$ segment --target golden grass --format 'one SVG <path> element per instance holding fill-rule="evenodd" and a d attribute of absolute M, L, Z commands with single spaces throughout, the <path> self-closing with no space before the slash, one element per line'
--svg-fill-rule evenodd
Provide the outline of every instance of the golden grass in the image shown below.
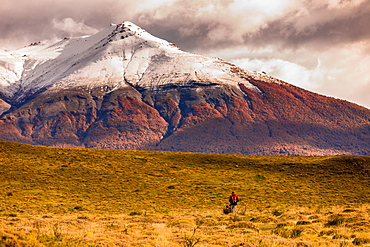
<path fill-rule="evenodd" d="M 307 157 L 276 157 L 122 150 L 107 150 L 40 147 L 0 141 L 0 184 L 1 188 L 0 213 L 0 246 L 268 246 L 352 246 L 356 245 L 370 246 L 369 199 L 370 158 L 361 156 Z M 237 216 L 222 214 L 230 191 L 236 191 L 241 199 Z"/>
<path fill-rule="evenodd" d="M 195 210 L 190 212 L 176 211 L 161 213 L 154 211 L 147 211 L 144 215 L 110 214 L 72 213 L 68 215 L 38 215 L 4 216 L 0 217 L 0 246 L 190 246 L 191 242 L 197 244 L 193 246 L 312 246 L 355 246 L 357 240 L 365 243 L 361 246 L 366 246 L 366 241 L 370 241 L 369 217 L 370 205 L 363 205 L 358 208 L 351 208 L 351 212 L 346 212 L 349 208 L 295 208 L 287 209 L 286 213 L 278 217 L 273 215 L 270 210 L 265 209 L 261 211 L 255 208 L 248 210 L 246 214 L 230 215 L 224 215 L 218 210 L 209 211 L 203 210 Z M 328 226 L 327 223 L 333 216 L 337 216 L 338 211 L 345 221 L 337 225 Z M 305 224 L 299 225 L 304 220 Z"/>

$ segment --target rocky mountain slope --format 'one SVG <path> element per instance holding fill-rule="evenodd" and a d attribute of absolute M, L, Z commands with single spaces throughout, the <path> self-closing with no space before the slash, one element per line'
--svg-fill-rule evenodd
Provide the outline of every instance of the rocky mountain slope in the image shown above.
<path fill-rule="evenodd" d="M 15 51 L 4 51 L 0 53 L 0 139 L 41 145 L 109 148 L 142 149 L 276 155 L 328 155 L 344 153 L 370 155 L 370 110 L 348 102 L 316 94 L 281 81 L 267 75 L 243 70 L 225 61 L 184 52 L 174 45 L 153 36 L 129 21 L 117 25 L 113 24 L 93 36 L 66 39 L 53 43 L 36 43 Z"/>

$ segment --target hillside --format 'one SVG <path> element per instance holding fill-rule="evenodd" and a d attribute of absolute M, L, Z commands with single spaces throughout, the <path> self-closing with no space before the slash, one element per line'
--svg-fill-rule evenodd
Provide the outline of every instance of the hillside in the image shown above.
<path fill-rule="evenodd" d="M 285 247 L 308 246 L 312 247 L 327 246 L 366 246 L 370 241 L 370 188 L 370 158 L 365 156 L 289 157 L 228 155 L 154 151 L 113 150 L 43 147 L 0 141 L 0 185 L 2 189 L 0 205 L 0 246 L 186 246 L 214 246 Z M 230 191 L 236 191 L 241 198 L 237 215 L 226 215 L 222 213 Z"/>
<path fill-rule="evenodd" d="M 91 36 L 64 39 L 57 42 L 48 41 L 34 43 L 29 46 L 13 51 L 0 52 L 0 139 L 38 145 L 52 146 L 149 150 L 266 155 L 336 155 L 341 154 L 370 155 L 370 110 L 355 104 L 317 94 L 292 85 L 265 74 L 242 69 L 221 59 L 211 58 L 182 51 L 173 44 L 152 35 L 130 22 L 111 25 Z"/>
<path fill-rule="evenodd" d="M 123 212 L 129 210 L 159 208 L 169 209 L 174 208 L 218 208 L 223 206 L 230 191 L 235 190 L 247 204 L 265 206 L 277 204 L 286 205 L 322 205 L 326 204 L 339 205 L 363 203 L 370 202 L 369 190 L 370 186 L 370 158 L 361 156 L 303 157 L 275 157 L 189 153 L 148 151 L 83 149 L 41 147 L 1 141 L 0 168 L 0 182 L 4 199 L 0 207 L 1 212 L 29 212 L 40 211 L 66 213 L 72 208 L 78 207 L 88 211 L 115 212 Z"/>

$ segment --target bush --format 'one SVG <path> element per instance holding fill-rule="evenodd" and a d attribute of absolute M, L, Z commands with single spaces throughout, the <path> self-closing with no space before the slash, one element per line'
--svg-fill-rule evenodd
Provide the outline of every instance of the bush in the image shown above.
<path fill-rule="evenodd" d="M 303 228 L 297 228 L 299 227 L 291 228 L 279 227 L 281 228 L 274 229 L 272 232 L 272 233 L 280 236 L 286 238 L 295 238 L 299 237 L 304 230 Z"/>
<path fill-rule="evenodd" d="M 282 209 L 275 209 L 272 211 L 272 215 L 277 216 L 278 216 L 282 215 L 285 211 Z"/>
<path fill-rule="evenodd" d="M 298 225 L 307 225 L 312 223 L 309 221 L 299 221 L 295 224 Z"/>
<path fill-rule="evenodd" d="M 303 231 L 303 229 L 301 228 L 294 228 L 292 229 L 291 238 L 296 238 L 300 236 Z"/>
<path fill-rule="evenodd" d="M 185 246 L 188 247 L 193 247 L 201 241 L 201 238 L 196 236 L 195 235 L 197 229 L 196 227 L 193 231 L 193 234 L 190 236 L 184 235 L 184 241 L 183 241 Z"/>
<path fill-rule="evenodd" d="M 344 212 L 342 213 L 347 213 L 356 212 L 356 210 L 354 209 L 346 209 L 342 211 Z"/>
<path fill-rule="evenodd" d="M 366 238 L 355 238 L 352 243 L 355 245 L 361 245 L 365 244 L 370 243 L 370 239 Z"/>
<path fill-rule="evenodd" d="M 333 237 L 333 239 L 349 239 L 349 237 L 347 235 L 343 234 L 335 234 Z"/>
<path fill-rule="evenodd" d="M 337 226 L 341 225 L 345 222 L 345 218 L 339 215 L 333 215 L 335 216 L 331 216 L 325 224 L 326 227 L 331 226 Z"/>
<path fill-rule="evenodd" d="M 89 218 L 88 216 L 78 216 L 77 219 L 86 220 L 90 219 Z"/>
<path fill-rule="evenodd" d="M 129 215 L 132 216 L 138 215 L 142 215 L 142 213 L 141 212 L 133 211 L 134 212 L 130 212 Z"/>
<path fill-rule="evenodd" d="M 320 237 L 325 235 L 329 236 L 338 234 L 337 233 L 337 231 L 333 230 L 322 230 L 324 231 L 320 231 L 319 236 Z"/>
<path fill-rule="evenodd" d="M 0 246 L 8 247 L 29 246 L 41 246 L 41 245 L 38 241 L 34 239 L 30 239 L 20 233 L 12 232 L 13 233 L 8 232 L 0 231 Z"/>
<path fill-rule="evenodd" d="M 167 224 L 167 227 L 174 227 L 178 226 L 176 227 L 183 226 L 193 226 L 197 225 L 195 223 L 188 220 L 174 220 Z"/>
<path fill-rule="evenodd" d="M 299 247 L 311 247 L 311 245 L 309 243 L 305 242 L 298 242 L 296 246 Z"/>
<path fill-rule="evenodd" d="M 258 216 L 251 218 L 250 221 L 255 222 L 263 223 L 267 223 L 276 222 L 276 219 L 273 218 L 268 216 Z"/>
<path fill-rule="evenodd" d="M 158 210 L 162 213 L 168 213 L 172 210 L 168 209 L 160 209 Z"/>

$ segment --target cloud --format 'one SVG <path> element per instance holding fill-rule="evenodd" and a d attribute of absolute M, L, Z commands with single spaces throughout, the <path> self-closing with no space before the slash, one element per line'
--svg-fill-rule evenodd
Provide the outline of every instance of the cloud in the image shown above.
<path fill-rule="evenodd" d="M 57 1 L 41 0 L 2 0 L 0 7 L 0 45 L 3 47 L 9 47 L 13 48 L 23 46 L 35 41 L 58 37 L 63 38 L 66 34 L 65 28 L 70 25 L 82 32 L 86 30 L 88 35 L 92 29 L 101 29 L 110 23 L 115 22 L 124 17 L 129 9 L 135 5 L 134 1 L 128 1 L 122 6 L 123 1 L 111 0 L 98 1 L 96 0 L 86 1 L 64 0 Z M 78 23 L 85 24 L 79 26 Z"/>
<path fill-rule="evenodd" d="M 269 20 L 277 17 L 282 16 L 294 6 L 294 0 L 277 0 L 266 2 L 267 1 L 252 0 L 248 1 L 238 0 L 232 1 L 226 0 L 222 1 L 218 0 L 191 0 L 187 1 L 177 0 L 171 3 L 156 9 L 151 9 L 137 13 L 135 17 L 141 25 L 150 30 L 154 30 L 157 35 L 169 39 L 185 49 L 194 51 L 198 50 L 215 49 L 229 47 L 239 44 L 244 43 L 244 39 L 243 35 L 247 32 L 257 32 L 264 23 Z"/>
<path fill-rule="evenodd" d="M 75 21 L 71 18 L 66 18 L 60 21 L 53 18 L 52 22 L 53 26 L 55 30 L 59 30 L 64 32 L 70 35 L 71 36 L 79 36 L 84 35 L 93 34 L 99 31 L 99 30 L 88 26 L 82 22 L 77 22 Z"/>
<path fill-rule="evenodd" d="M 129 0 L 104 0 L 77 1 L 71 0 L 52 1 L 46 0 L 17 0 L 16 4 L 13 0 L 3 0 L 0 10 L 0 45 L 14 43 L 14 39 L 19 43 L 61 35 L 60 29 L 54 29 L 56 23 L 61 23 L 72 19 L 75 23 L 82 23 L 94 29 L 100 29 L 112 22 L 132 21 L 158 36 L 174 42 L 185 50 L 196 51 L 208 51 L 228 48 L 238 45 L 261 47 L 274 43 L 283 47 L 298 47 L 302 45 L 325 46 L 335 43 L 340 43 L 364 40 L 369 38 L 370 34 L 367 30 L 369 25 L 370 5 L 368 0 L 329 0 L 325 1 L 313 0 L 298 1 L 292 0 L 199 0 L 161 0 L 153 1 L 145 0 L 141 1 Z"/>
<path fill-rule="evenodd" d="M 346 1 L 332 0 L 328 1 L 311 0 L 301 1 L 285 0 L 263 1 L 255 0 L 245 1 L 239 0 L 231 1 L 201 0 L 192 0 L 184 1 L 178 0 L 156 9 L 149 9 L 139 12 L 133 15 L 136 21 L 150 30 L 154 30 L 155 34 L 168 39 L 182 47 L 190 51 L 221 49 L 232 47 L 236 45 L 246 45 L 256 47 L 262 47 L 274 43 L 276 47 L 296 49 L 302 46 L 311 46 L 317 49 L 323 49 L 334 44 L 340 44 L 368 40 L 370 36 L 368 29 L 370 25 L 370 4 L 368 0 L 353 0 Z"/>
<path fill-rule="evenodd" d="M 264 45 L 273 42 L 284 47 L 291 47 L 296 48 L 300 46 L 311 46 L 315 48 L 324 50 L 329 46 L 354 42 L 358 42 L 370 39 L 370 34 L 367 29 L 370 25 L 370 1 L 357 1 L 357 4 L 351 1 L 348 2 L 352 4 L 337 3 L 337 4 L 320 3 L 309 5 L 302 5 L 300 9 L 295 9 L 282 17 L 270 21 L 257 32 L 253 32 L 245 33 L 245 42 L 254 45 Z"/>
<path fill-rule="evenodd" d="M 356 44 L 347 45 L 341 49 L 329 49 L 323 52 L 308 50 L 297 53 L 282 52 L 279 54 L 287 60 L 273 58 L 269 59 L 261 58 L 253 58 L 255 59 L 246 58 L 231 60 L 231 62 L 245 69 L 259 72 L 263 71 L 268 74 L 287 82 L 312 91 L 329 96 L 348 100 L 369 108 L 370 104 L 369 91 L 370 93 L 370 75 L 368 72 L 370 61 L 370 56 L 364 56 L 363 52 L 369 44 L 364 43 Z M 309 57 L 308 62 L 304 59 L 295 58 L 301 56 L 305 54 L 305 58 Z M 311 62 L 312 58 L 317 58 L 316 63 Z M 268 53 L 272 52 L 270 49 L 263 52 Z"/>
<path fill-rule="evenodd" d="M 280 59 L 270 59 L 266 60 L 252 59 L 244 58 L 246 59 L 239 59 L 230 61 L 238 66 L 248 70 L 255 71 L 264 72 L 277 78 L 287 82 L 293 83 L 298 86 L 308 89 L 315 89 L 318 87 L 321 80 L 325 75 L 320 65 L 320 60 L 318 60 L 317 65 L 314 69 L 309 69 L 305 67 L 298 64 Z M 330 77 L 325 79 L 331 79 Z"/>

